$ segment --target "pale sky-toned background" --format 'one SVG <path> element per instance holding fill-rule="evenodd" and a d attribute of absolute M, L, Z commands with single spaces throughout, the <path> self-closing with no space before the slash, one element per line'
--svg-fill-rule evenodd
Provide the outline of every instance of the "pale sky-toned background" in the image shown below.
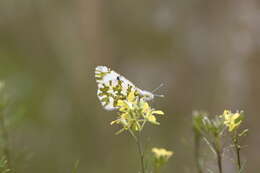
<path fill-rule="evenodd" d="M 80 159 L 79 172 L 104 173 L 122 172 L 127 173 L 137 172 L 139 164 L 134 141 L 126 134 L 114 135 L 118 128 L 109 124 L 115 117 L 115 112 L 105 112 L 100 105 L 96 96 L 96 84 L 94 78 L 94 69 L 96 65 L 107 65 L 124 75 L 142 89 L 151 90 L 164 82 L 164 87 L 158 92 L 165 95 L 164 99 L 157 98 L 152 104 L 158 109 L 163 109 L 167 116 L 160 119 L 161 125 L 157 127 L 147 126 L 145 134 L 153 145 L 169 148 L 176 153 L 167 166 L 164 172 L 194 173 L 194 167 L 191 122 L 191 112 L 195 109 L 206 110 L 212 114 L 220 114 L 225 109 L 243 109 L 246 114 L 245 127 L 250 128 L 250 135 L 242 142 L 249 146 L 242 151 L 243 157 L 247 159 L 246 173 L 251 173 L 260 169 L 259 161 L 260 149 L 259 125 L 260 71 L 260 3 L 256 0 L 222 0 L 218 1 L 196 0 L 116 0 L 112 1 L 98 0 L 37 0 L 0 0 L 0 79 L 5 80 L 12 91 L 12 95 L 23 115 L 20 122 L 10 131 L 11 155 L 16 162 L 16 168 L 18 173 L 61 173 L 70 172 L 75 161 Z M 231 162 L 228 157 L 224 161 L 225 172 L 234 172 L 227 162 Z"/>

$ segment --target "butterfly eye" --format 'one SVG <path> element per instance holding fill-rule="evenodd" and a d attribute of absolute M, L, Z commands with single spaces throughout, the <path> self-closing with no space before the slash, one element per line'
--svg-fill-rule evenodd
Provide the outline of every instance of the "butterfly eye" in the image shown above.
<path fill-rule="evenodd" d="M 145 100 L 147 100 L 148 101 L 153 99 L 153 95 L 149 94 L 145 94 L 144 96 Z"/>

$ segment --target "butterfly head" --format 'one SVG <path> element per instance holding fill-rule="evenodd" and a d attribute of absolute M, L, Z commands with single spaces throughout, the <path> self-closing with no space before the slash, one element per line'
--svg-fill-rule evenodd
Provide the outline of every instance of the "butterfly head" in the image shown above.
<path fill-rule="evenodd" d="M 144 100 L 149 101 L 153 99 L 154 98 L 154 94 L 148 91 L 143 90 L 141 91 L 140 92 L 142 96 L 143 96 Z"/>

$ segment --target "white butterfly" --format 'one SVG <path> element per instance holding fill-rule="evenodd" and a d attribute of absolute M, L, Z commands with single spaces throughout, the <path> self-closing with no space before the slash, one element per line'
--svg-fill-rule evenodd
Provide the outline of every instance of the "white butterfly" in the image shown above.
<path fill-rule="evenodd" d="M 132 82 L 128 80 L 123 76 L 117 73 L 109 68 L 105 66 L 97 66 L 95 70 L 95 75 L 96 81 L 98 86 L 97 95 L 101 103 L 106 110 L 113 110 L 117 109 L 116 105 L 116 101 L 120 99 L 126 99 L 127 95 L 132 91 L 133 91 L 142 98 L 147 101 L 151 100 L 156 96 L 162 96 L 160 95 L 156 95 L 151 92 L 144 90 L 142 90 L 135 86 Z"/>

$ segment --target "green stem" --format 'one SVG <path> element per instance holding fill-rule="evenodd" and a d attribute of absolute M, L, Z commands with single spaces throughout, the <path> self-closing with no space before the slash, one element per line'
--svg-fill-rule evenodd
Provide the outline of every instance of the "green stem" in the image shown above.
<path fill-rule="evenodd" d="M 219 173 L 222 173 L 222 149 L 220 141 L 220 138 L 218 137 L 216 137 L 215 142 L 215 148 L 217 159 L 217 163 L 219 171 Z"/>
<path fill-rule="evenodd" d="M 141 173 L 145 173 L 144 158 L 144 153 L 142 148 L 141 137 L 141 133 L 139 130 L 137 137 L 136 136 L 133 131 L 129 129 L 130 134 L 132 135 L 136 142 L 138 148 L 138 152 L 140 157 L 141 167 Z"/>
<path fill-rule="evenodd" d="M 233 142 L 235 149 L 237 160 L 237 164 L 238 170 L 240 173 L 241 169 L 241 162 L 240 153 L 241 147 L 240 147 L 237 133 L 236 131 L 235 134 L 233 138 Z"/>
<path fill-rule="evenodd" d="M 222 173 L 222 159 L 221 152 L 219 151 L 217 151 L 217 161 L 219 172 L 220 173 Z"/>
<path fill-rule="evenodd" d="M 241 169 L 241 165 L 240 152 L 240 147 L 238 146 L 236 147 L 237 159 L 238 168 L 239 172 Z"/>
<path fill-rule="evenodd" d="M 142 148 L 141 137 L 141 132 L 139 132 L 138 135 L 137 146 L 138 144 L 138 149 L 140 157 L 142 172 L 143 173 L 145 173 L 144 160 L 144 153 Z"/>

